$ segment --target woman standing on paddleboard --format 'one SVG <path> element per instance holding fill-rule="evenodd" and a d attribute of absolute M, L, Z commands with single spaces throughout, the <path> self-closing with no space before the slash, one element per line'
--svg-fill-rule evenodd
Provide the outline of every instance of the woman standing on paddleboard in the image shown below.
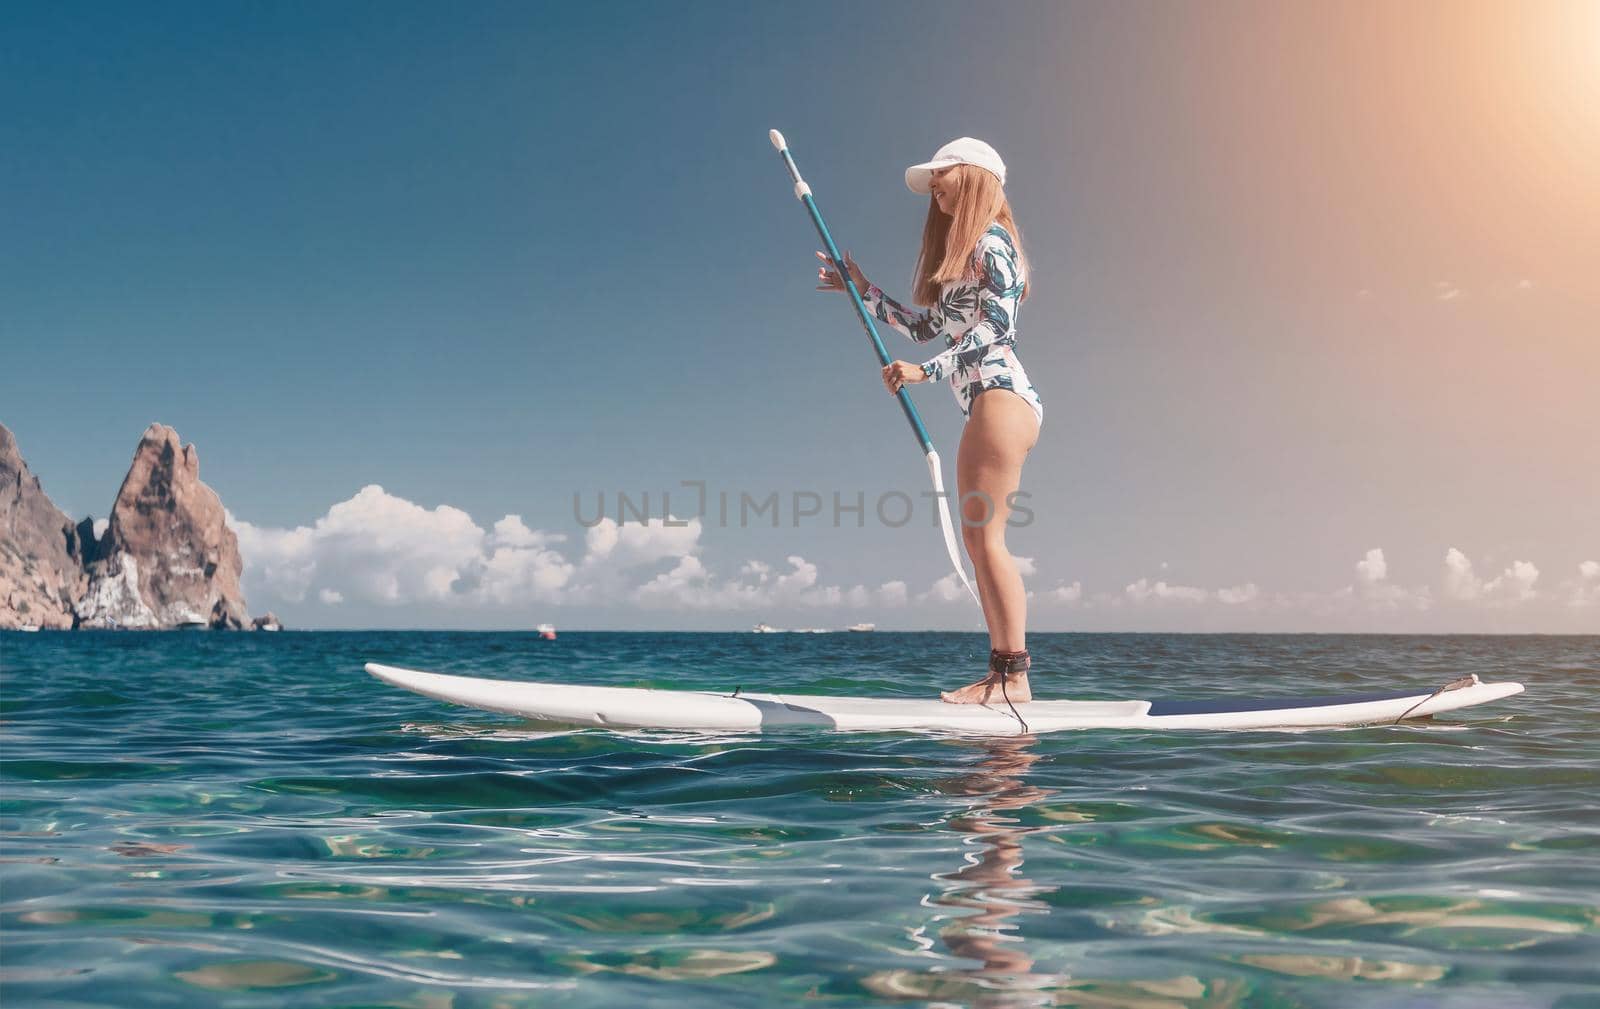
<path fill-rule="evenodd" d="M 1027 677 L 1030 661 L 1025 642 L 1026 598 L 1020 574 L 1004 540 L 1011 496 L 1019 487 L 1023 461 L 1037 440 L 1043 414 L 1042 405 L 1016 354 L 1016 312 L 1028 286 L 1019 232 L 1004 192 L 1005 165 L 992 146 L 972 138 L 960 138 L 939 149 L 930 161 L 906 169 L 905 180 L 911 191 L 931 197 L 915 273 L 913 301 L 928 308 L 920 313 L 901 305 L 869 282 L 847 252 L 844 264 L 872 315 L 920 343 L 936 342 L 943 352 L 919 365 L 896 360 L 883 369 L 883 381 L 893 395 L 904 385 L 946 378 L 967 420 L 956 460 L 964 544 L 972 561 L 991 642 L 989 671 L 981 680 L 941 696 L 951 703 L 985 703 L 998 694 L 1015 703 L 1032 699 Z M 819 291 L 845 291 L 844 281 L 820 250 Z"/>

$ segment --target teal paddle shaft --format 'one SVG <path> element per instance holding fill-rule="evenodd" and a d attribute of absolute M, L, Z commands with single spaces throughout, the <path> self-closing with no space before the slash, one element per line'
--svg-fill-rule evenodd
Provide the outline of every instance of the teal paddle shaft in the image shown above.
<path fill-rule="evenodd" d="M 775 129 L 769 131 L 769 138 L 781 156 L 794 184 L 795 195 L 805 206 L 835 268 L 839 273 L 858 317 L 873 345 L 881 365 L 887 367 L 892 360 L 884 345 L 871 315 L 868 311 L 821 214 L 811 193 L 810 187 L 803 179 L 781 133 Z M 902 385 L 895 395 L 922 448 L 935 490 L 938 515 L 945 544 L 956 574 L 976 602 L 982 602 L 962 566 L 943 482 L 939 456 L 906 387 Z"/>
<path fill-rule="evenodd" d="M 887 367 L 892 360 L 849 272 L 811 193 L 809 185 L 804 182 L 781 134 L 773 129 L 769 134 L 773 144 L 778 150 L 795 185 L 795 194 L 806 207 L 829 256 L 843 280 L 846 291 L 865 330 L 871 341 L 882 366 Z M 897 394 L 897 399 L 925 454 L 934 451 L 931 439 L 925 427 L 906 387 L 902 385 Z"/>

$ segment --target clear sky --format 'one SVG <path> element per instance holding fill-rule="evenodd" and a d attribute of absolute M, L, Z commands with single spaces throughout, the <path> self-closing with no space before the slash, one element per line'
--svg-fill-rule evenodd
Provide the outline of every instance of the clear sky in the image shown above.
<path fill-rule="evenodd" d="M 881 494 L 924 490 L 923 462 L 844 300 L 813 292 L 815 237 L 765 133 L 783 129 L 835 233 L 876 282 L 905 297 L 926 202 L 904 189 L 901 170 L 960 134 L 988 139 L 1010 164 L 1009 192 L 1035 272 L 1019 323 L 1021 354 L 1046 403 L 1045 430 L 1024 474 L 1035 521 L 1013 532 L 1039 629 L 1600 631 L 1600 3 L 412 4 L 11 4 L 0 28 L 0 412 L 47 491 L 70 514 L 105 516 L 143 427 L 160 420 L 194 443 L 242 538 L 250 606 L 302 627 L 645 627 L 844 626 L 980 628 L 972 603 L 946 600 L 948 562 L 926 518 L 891 529 L 870 514 Z M 656 526 L 582 526 L 572 501 L 619 493 L 649 494 Z M 915 390 L 941 454 L 953 464 L 962 420 L 947 388 Z M 705 481 L 714 511 L 697 526 L 661 527 L 661 490 L 681 517 L 695 504 L 681 481 Z M 780 494 L 780 526 L 738 524 L 738 495 Z M 867 500 L 866 528 L 832 524 L 833 492 Z M 792 522 L 795 491 L 821 494 L 824 514 Z M 726 526 L 714 512 L 722 490 L 735 504 Z M 898 357 L 927 356 L 886 332 Z"/>

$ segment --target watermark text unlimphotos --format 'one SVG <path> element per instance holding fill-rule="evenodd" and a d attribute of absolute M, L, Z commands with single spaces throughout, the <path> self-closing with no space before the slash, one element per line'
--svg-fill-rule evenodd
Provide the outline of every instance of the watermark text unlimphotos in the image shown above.
<path fill-rule="evenodd" d="M 573 492 L 573 515 L 579 525 L 589 529 L 612 517 L 619 526 L 632 522 L 644 525 L 656 520 L 668 527 L 686 527 L 694 519 L 723 528 L 792 525 L 831 523 L 832 528 L 841 528 L 852 521 L 857 528 L 864 528 L 870 518 L 885 527 L 900 528 L 914 521 L 919 510 L 925 511 L 933 528 L 939 526 L 939 499 L 949 501 L 954 516 L 964 527 L 986 527 L 996 516 L 995 500 L 984 491 L 970 490 L 958 498 L 954 492 L 926 490 L 915 496 L 895 489 L 878 493 L 869 500 L 866 490 L 820 492 L 812 490 L 770 491 L 761 496 L 746 490 L 711 490 L 704 480 L 682 480 L 678 502 L 694 501 L 694 511 L 687 516 L 674 510 L 672 491 L 614 492 L 609 502 L 606 491 L 595 491 L 587 503 L 585 492 Z M 1023 503 L 1032 495 L 1019 489 L 1005 496 L 1006 523 L 1010 528 L 1031 526 L 1035 513 Z M 652 510 L 659 501 L 659 511 Z"/>

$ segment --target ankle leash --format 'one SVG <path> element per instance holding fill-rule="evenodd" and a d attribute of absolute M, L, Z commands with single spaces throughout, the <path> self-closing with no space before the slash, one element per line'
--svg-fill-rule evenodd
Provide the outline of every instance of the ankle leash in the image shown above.
<path fill-rule="evenodd" d="M 1028 731 L 1027 724 L 1010 700 L 1006 688 L 1007 681 L 1014 675 L 1026 674 L 1031 667 L 1031 658 L 1027 650 L 1007 651 L 991 649 L 989 666 L 990 672 L 998 675 L 1003 697 L 1012 713 L 1019 723 L 1024 733 Z"/>

